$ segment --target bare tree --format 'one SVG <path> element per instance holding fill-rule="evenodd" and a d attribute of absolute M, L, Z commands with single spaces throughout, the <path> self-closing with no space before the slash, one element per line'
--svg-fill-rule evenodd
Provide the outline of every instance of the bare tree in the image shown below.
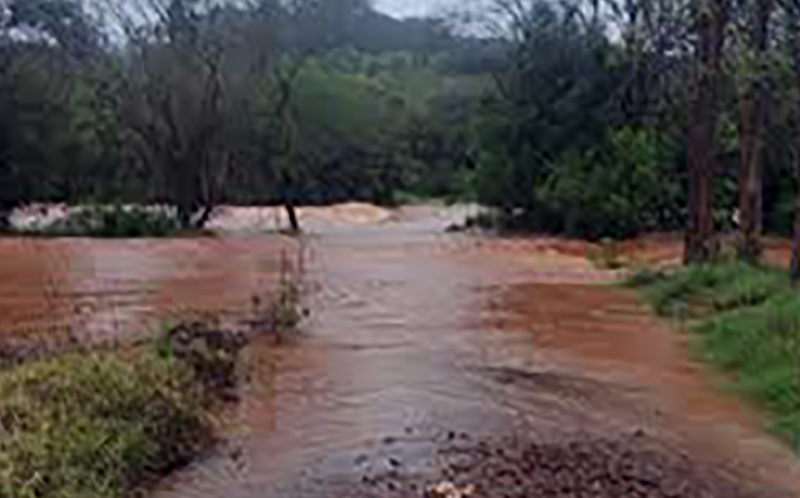
<path fill-rule="evenodd" d="M 287 213 L 291 231 L 300 232 L 300 226 L 296 208 L 296 188 L 303 173 L 301 165 L 296 162 L 293 153 L 297 149 L 293 108 L 297 82 L 307 62 L 312 58 L 329 50 L 346 44 L 357 29 L 358 18 L 369 11 L 370 2 L 366 0 L 292 0 L 279 4 L 272 0 L 255 0 L 256 11 L 261 13 L 255 24 L 257 29 L 253 45 L 260 48 L 260 54 L 256 58 L 256 73 L 269 75 L 256 86 L 260 93 L 267 96 L 265 136 L 260 137 L 260 163 L 275 178 L 278 196 Z"/>
<path fill-rule="evenodd" d="M 121 85 L 123 92 L 122 120 L 128 132 L 128 143 L 153 179 L 153 195 L 158 201 L 167 202 L 175 206 L 182 227 L 202 227 L 208 220 L 215 205 L 221 201 L 230 166 L 231 151 L 225 137 L 230 111 L 229 75 L 224 69 L 226 48 L 208 28 L 208 20 L 200 18 L 193 9 L 195 2 L 188 0 L 141 0 L 141 10 L 156 17 L 156 22 L 140 27 L 126 12 L 121 15 L 128 38 L 127 66 L 123 69 Z"/>
<path fill-rule="evenodd" d="M 696 25 L 697 37 L 695 51 L 695 65 L 689 105 L 688 160 L 689 189 L 688 224 L 686 236 L 685 263 L 704 262 L 715 255 L 713 208 L 713 178 L 716 167 L 718 104 L 724 42 L 729 13 L 728 0 L 703 0 L 698 2 L 696 14 Z"/>

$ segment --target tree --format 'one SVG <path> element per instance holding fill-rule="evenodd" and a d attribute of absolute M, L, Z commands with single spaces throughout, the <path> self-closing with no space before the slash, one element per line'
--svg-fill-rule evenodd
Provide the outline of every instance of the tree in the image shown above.
<path fill-rule="evenodd" d="M 139 161 L 153 176 L 155 200 L 165 201 L 175 206 L 182 227 L 201 227 L 207 222 L 214 207 L 223 197 L 225 183 L 230 170 L 231 147 L 224 137 L 230 122 L 232 97 L 228 83 L 229 74 L 223 70 L 227 48 L 218 43 L 209 27 L 209 17 L 202 18 L 193 8 L 198 2 L 191 0 L 173 0 L 168 3 L 152 3 L 160 21 L 143 33 L 131 29 L 132 22 L 128 20 L 128 33 L 132 36 L 128 63 L 121 75 L 123 89 L 122 120 L 129 133 L 128 146 L 132 148 Z"/>
<path fill-rule="evenodd" d="M 102 51 L 103 39 L 101 32 L 85 11 L 82 0 L 9 0 L 8 11 L 10 15 L 10 25 L 26 34 L 28 38 L 54 42 L 66 54 L 75 59 L 84 60 L 97 55 Z"/>
<path fill-rule="evenodd" d="M 77 201 L 87 190 L 95 166 L 91 141 L 94 130 L 100 129 L 93 120 L 80 118 L 92 113 L 84 105 L 88 93 L 83 76 L 91 71 L 103 48 L 103 39 L 97 26 L 77 0 L 14 0 L 5 3 L 0 11 L 0 225 L 7 225 L 8 214 L 22 202 L 31 200 L 54 201 Z"/>
<path fill-rule="evenodd" d="M 757 261 L 761 252 L 760 236 L 763 229 L 763 183 L 765 148 L 768 112 L 768 101 L 770 89 L 769 46 L 770 35 L 769 31 L 770 23 L 775 4 L 773 0 L 750 0 L 745 16 L 746 22 L 746 40 L 744 53 L 739 62 L 745 66 L 741 83 L 744 87 L 739 99 L 740 115 L 740 152 L 739 197 L 740 224 L 739 253 L 740 258 L 747 261 Z"/>
<path fill-rule="evenodd" d="M 793 231 L 792 252 L 791 267 L 790 272 L 793 285 L 797 287 L 800 283 L 800 158 L 795 157 L 795 163 L 794 167 L 796 195 L 794 207 L 794 224 Z M 800 151 L 796 151 L 795 155 L 800 157 Z"/>
<path fill-rule="evenodd" d="M 696 30 L 695 63 L 689 107 L 688 156 L 687 160 L 689 185 L 688 222 L 684 260 L 688 263 L 704 262 L 715 254 L 713 209 L 714 205 L 713 179 L 716 167 L 718 111 L 723 51 L 729 12 L 728 0 L 700 0 L 696 8 Z"/>
<path fill-rule="evenodd" d="M 785 21 L 785 43 L 784 48 L 788 59 L 790 71 L 790 85 L 789 97 L 791 109 L 790 116 L 790 129 L 792 137 L 791 147 L 795 187 L 794 218 L 791 268 L 790 270 L 792 282 L 796 286 L 800 285 L 800 0 L 784 0 L 783 5 L 783 17 Z"/>

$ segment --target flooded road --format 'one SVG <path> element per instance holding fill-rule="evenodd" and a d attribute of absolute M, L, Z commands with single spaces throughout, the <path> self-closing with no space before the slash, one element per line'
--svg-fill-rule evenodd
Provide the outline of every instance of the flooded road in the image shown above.
<path fill-rule="evenodd" d="M 800 473 L 788 450 L 763 433 L 761 419 L 752 409 L 713 389 L 713 379 L 705 369 L 692 363 L 679 335 L 651 317 L 630 291 L 610 286 L 616 275 L 594 269 L 583 256 L 583 245 L 547 240 L 507 240 L 443 233 L 457 212 L 408 207 L 389 219 L 332 224 L 329 219 L 310 221 L 311 233 L 306 240 L 313 318 L 297 342 L 276 350 L 265 346 L 253 356 L 263 359 L 240 406 L 232 414 L 224 448 L 174 478 L 155 493 L 155 497 L 255 497 L 414 496 L 415 485 L 447 477 L 442 459 L 445 447 L 456 438 L 485 442 L 502 438 L 551 442 L 633 437 L 646 434 L 662 451 L 692 459 L 710 482 L 712 472 L 727 476 L 731 496 L 798 496 Z M 374 487 L 386 475 L 415 482 L 402 492 L 397 484 Z M 671 496 L 716 496 L 686 493 Z"/>
<path fill-rule="evenodd" d="M 800 472 L 787 447 L 763 433 L 763 419 L 748 406 L 714 388 L 715 376 L 691 362 L 681 334 L 653 318 L 632 292 L 613 286 L 615 274 L 594 269 L 584 257 L 584 244 L 543 239 L 502 239 L 444 232 L 446 227 L 465 212 L 418 206 L 388 213 L 351 209 L 305 212 L 309 233 L 302 241 L 306 255 L 308 304 L 314 314 L 296 339 L 285 345 L 255 344 L 250 352 L 252 371 L 240 403 L 226 413 L 221 445 L 215 452 L 164 482 L 152 497 L 302 498 L 423 495 L 422 484 L 452 479 L 484 479 L 452 465 L 447 456 L 458 442 L 469 455 L 520 453 L 514 472 L 527 472 L 526 479 L 547 474 L 541 467 L 518 464 L 535 458 L 571 462 L 555 466 L 556 480 L 596 457 L 650 463 L 652 454 L 669 456 L 648 465 L 664 469 L 667 491 L 584 494 L 551 491 L 534 483 L 515 495 L 502 478 L 485 496 L 659 496 L 729 498 L 744 496 L 779 498 L 800 496 Z M 0 303 L 32 326 L 76 320 L 74 301 L 37 311 L 25 308 L 42 292 L 73 296 L 80 304 L 86 295 L 118 296 L 132 320 L 178 312 L 183 307 L 202 311 L 235 310 L 247 305 L 250 294 L 273 283 L 279 252 L 292 243 L 276 236 L 252 235 L 193 241 L 142 242 L 41 244 L 34 250 L 49 251 L 46 259 L 71 263 L 46 267 L 23 261 L 2 267 L 3 283 L 25 274 L 25 287 L 3 286 Z M 681 480 L 713 482 L 705 492 L 668 484 Z M 504 463 L 481 457 L 483 471 L 490 465 L 510 474 Z M 103 314 L 84 313 L 101 325 Z M 253 212 L 253 219 L 269 219 Z"/>
<path fill-rule="evenodd" d="M 134 339 L 157 331 L 171 321 L 207 314 L 217 315 L 240 314 L 250 306 L 252 296 L 268 295 L 275 287 L 283 255 L 296 253 L 296 244 L 288 238 L 277 236 L 231 235 L 219 238 L 130 240 L 4 238 L 0 238 L 0 348 L 18 342 L 57 344 L 69 340 L 100 342 Z"/>

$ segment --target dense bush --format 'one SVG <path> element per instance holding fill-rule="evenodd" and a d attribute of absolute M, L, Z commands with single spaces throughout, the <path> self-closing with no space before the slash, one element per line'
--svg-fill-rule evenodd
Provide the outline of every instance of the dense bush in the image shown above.
<path fill-rule="evenodd" d="M 537 190 L 536 195 L 545 212 L 553 214 L 549 219 L 540 220 L 539 224 L 561 233 L 593 239 L 608 237 L 621 238 L 656 229 L 677 229 L 684 225 L 681 212 L 683 190 L 678 182 L 665 180 L 671 177 L 671 172 L 665 169 L 658 142 L 651 131 L 623 128 L 614 131 L 603 144 L 582 154 L 578 152 L 569 152 L 561 158 L 554 172 Z"/>

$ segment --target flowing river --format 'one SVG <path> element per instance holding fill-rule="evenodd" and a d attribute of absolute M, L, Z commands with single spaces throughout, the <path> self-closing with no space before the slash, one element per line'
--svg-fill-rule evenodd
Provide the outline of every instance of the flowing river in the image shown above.
<path fill-rule="evenodd" d="M 308 306 L 313 312 L 296 339 L 279 346 L 255 343 L 250 352 L 250 378 L 239 402 L 224 415 L 219 448 L 162 483 L 151 496 L 229 498 L 392 496 L 393 485 L 375 492 L 374 482 L 382 475 L 411 476 L 420 481 L 441 478 L 440 451 L 450 441 L 572 441 L 580 439 L 646 437 L 657 449 L 721 474 L 741 496 L 800 497 L 800 469 L 786 445 L 765 434 L 763 417 L 714 385 L 722 380 L 691 360 L 681 332 L 652 317 L 632 291 L 612 285 L 619 276 L 591 267 L 582 243 L 542 239 L 505 239 L 445 232 L 446 226 L 464 215 L 465 209 L 414 207 L 383 214 L 355 209 L 309 211 L 304 218 L 309 231 L 298 244 L 276 235 L 240 234 L 207 239 L 159 241 L 0 241 L 0 335 L 62 334 L 65 329 L 85 339 L 124 337 L 187 313 L 236 313 L 247 308 L 253 295 L 270 292 L 284 253 L 294 258 L 302 245 Z"/>

